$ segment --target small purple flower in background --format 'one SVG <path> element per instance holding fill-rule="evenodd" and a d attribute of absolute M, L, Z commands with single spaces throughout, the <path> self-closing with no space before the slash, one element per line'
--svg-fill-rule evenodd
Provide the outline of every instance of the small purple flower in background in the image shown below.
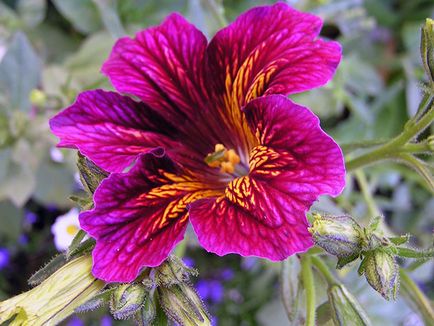
<path fill-rule="evenodd" d="M 258 259 L 255 257 L 244 257 L 241 262 L 241 268 L 245 270 L 249 270 L 256 266 Z"/>
<path fill-rule="evenodd" d="M 226 268 L 221 272 L 220 277 L 223 281 L 230 281 L 234 276 L 234 271 L 230 268 Z"/>
<path fill-rule="evenodd" d="M 195 267 L 195 263 L 194 259 L 193 259 L 189 257 L 183 257 L 182 259 L 185 265 L 190 268 L 194 268 Z"/>
<path fill-rule="evenodd" d="M 205 301 L 207 301 L 212 304 L 216 304 L 220 303 L 223 299 L 224 295 L 224 287 L 220 281 L 216 280 L 199 280 L 196 285 L 196 288 L 201 298 Z"/>
<path fill-rule="evenodd" d="M 85 325 L 83 321 L 79 318 L 75 316 L 73 317 L 68 321 L 67 326 L 83 326 Z"/>
<path fill-rule="evenodd" d="M 54 236 L 54 240 L 56 248 L 60 251 L 65 251 L 69 246 L 77 233 L 80 229 L 79 221 L 78 218 L 79 212 L 77 208 L 73 208 L 65 214 L 58 217 L 55 222 L 51 227 L 51 231 Z"/>
<path fill-rule="evenodd" d="M 28 244 L 29 240 L 28 236 L 25 234 L 21 234 L 18 239 L 18 242 L 19 244 L 24 246 Z"/>
<path fill-rule="evenodd" d="M 0 270 L 1 270 L 8 266 L 10 261 L 10 255 L 8 249 L 4 248 L 0 248 Z"/>
<path fill-rule="evenodd" d="M 35 213 L 31 211 L 26 210 L 25 213 L 25 223 L 29 224 L 30 225 L 35 224 L 38 220 L 38 215 Z"/>
<path fill-rule="evenodd" d="M 100 326 L 112 326 L 113 322 L 112 321 L 112 317 L 108 315 L 106 315 L 101 318 Z"/>

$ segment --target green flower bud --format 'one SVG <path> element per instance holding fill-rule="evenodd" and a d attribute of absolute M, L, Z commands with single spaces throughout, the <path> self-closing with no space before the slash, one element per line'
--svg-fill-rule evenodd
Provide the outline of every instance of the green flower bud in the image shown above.
<path fill-rule="evenodd" d="M 434 82 L 434 20 L 427 18 L 425 24 L 422 28 L 421 39 L 421 55 L 424 68 L 431 82 Z"/>
<path fill-rule="evenodd" d="M 59 323 L 64 319 L 74 313 L 75 309 L 83 304 L 98 294 L 106 284 L 94 278 L 91 273 L 92 259 L 90 256 L 82 256 L 68 262 L 37 286 L 30 290 L 0 303 L 0 324 L 3 325 L 7 320 L 11 319 L 11 325 L 54 325 Z"/>
<path fill-rule="evenodd" d="M 78 154 L 77 166 L 80 174 L 80 178 L 84 187 L 89 194 L 93 194 L 98 186 L 99 186 L 100 182 L 108 176 L 107 172 L 100 168 L 80 153 Z"/>
<path fill-rule="evenodd" d="M 155 278 L 156 284 L 168 287 L 178 284 L 183 283 L 189 280 L 190 275 L 197 275 L 197 271 L 193 269 L 189 268 L 177 257 L 172 255 L 163 263 L 156 269 Z"/>
<path fill-rule="evenodd" d="M 153 325 L 153 321 L 155 320 L 156 316 L 156 307 L 153 295 L 149 295 L 146 299 L 144 304 L 141 310 L 137 313 L 135 318 L 137 325 Z"/>
<path fill-rule="evenodd" d="M 30 96 L 29 96 L 31 104 L 40 107 L 46 106 L 45 105 L 47 101 L 47 97 L 45 93 L 38 89 L 34 89 L 30 92 Z"/>
<path fill-rule="evenodd" d="M 140 284 L 122 284 L 114 291 L 111 298 L 110 307 L 111 312 L 115 319 L 127 319 L 134 316 L 137 311 L 143 306 L 148 292 L 145 287 Z"/>
<path fill-rule="evenodd" d="M 159 287 L 158 292 L 161 306 L 164 310 L 167 316 L 180 325 L 197 326 L 206 326 L 210 325 L 210 319 L 202 301 L 194 289 L 189 285 L 181 283 L 181 284 L 171 286 L 170 288 L 164 287 Z"/>
<path fill-rule="evenodd" d="M 358 302 L 351 294 L 343 285 L 334 284 L 328 288 L 328 296 L 330 305 L 332 312 L 332 317 L 335 325 L 353 325 L 358 326 L 371 325 L 370 321 L 367 316 L 365 312 Z"/>
<path fill-rule="evenodd" d="M 386 300 L 395 299 L 399 288 L 399 267 L 393 255 L 390 254 L 381 250 L 377 250 L 368 254 L 367 255 L 362 263 L 364 267 L 364 273 L 367 280 L 371 287 L 381 294 Z"/>
<path fill-rule="evenodd" d="M 364 240 L 362 228 L 359 225 L 353 218 L 347 215 L 339 216 L 322 216 L 318 214 L 313 214 L 314 220 L 309 230 L 313 237 L 315 243 L 329 253 L 340 258 L 357 255 L 360 253 Z"/>

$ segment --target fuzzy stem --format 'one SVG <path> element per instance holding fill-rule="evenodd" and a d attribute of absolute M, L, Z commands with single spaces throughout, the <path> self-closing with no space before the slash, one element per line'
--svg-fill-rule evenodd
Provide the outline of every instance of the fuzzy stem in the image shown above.
<path fill-rule="evenodd" d="M 431 325 L 434 318 L 434 314 L 432 306 L 429 300 L 409 276 L 406 271 L 400 268 L 400 275 L 401 283 L 400 281 L 402 292 L 406 299 L 411 304 L 415 305 L 425 321 L 427 325 Z"/>
<path fill-rule="evenodd" d="M 405 127 L 403 132 L 395 138 L 385 144 L 378 147 L 368 152 L 346 162 L 346 168 L 348 172 L 352 171 L 371 164 L 384 160 L 394 158 L 399 154 L 403 152 L 408 152 L 412 150 L 416 152 L 424 151 L 426 150 L 421 148 L 425 145 L 413 144 L 406 144 L 407 142 L 415 137 L 430 125 L 434 119 L 434 105 L 430 102 L 430 106 L 425 115 L 421 117 L 419 121 L 410 120 Z M 418 145 L 416 148 L 413 146 Z"/>
<path fill-rule="evenodd" d="M 336 284 L 338 284 L 338 283 L 335 278 L 332 274 L 327 266 L 323 261 L 323 260 L 315 256 L 313 256 L 312 255 L 311 260 L 315 268 L 323 275 L 327 282 L 329 286 Z"/>
<path fill-rule="evenodd" d="M 382 214 L 381 213 L 376 204 L 369 188 L 368 182 L 364 173 L 362 170 L 357 170 L 356 172 L 355 170 L 355 175 L 365 201 L 368 207 L 370 217 L 371 216 L 379 216 Z"/>
<path fill-rule="evenodd" d="M 305 290 L 306 296 L 306 321 L 305 326 L 315 326 L 315 315 L 316 311 L 315 300 L 315 292 L 313 276 L 312 269 L 312 261 L 310 255 L 303 255 L 301 258 L 301 267 L 302 279 Z"/>

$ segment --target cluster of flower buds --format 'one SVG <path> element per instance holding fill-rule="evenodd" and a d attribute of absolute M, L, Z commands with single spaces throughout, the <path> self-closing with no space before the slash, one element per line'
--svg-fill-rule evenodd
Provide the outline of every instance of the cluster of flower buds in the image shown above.
<path fill-rule="evenodd" d="M 347 215 L 339 216 L 332 216 L 322 215 L 315 213 L 313 217 L 312 225 L 309 229 L 316 244 L 327 252 L 338 258 L 337 267 L 339 269 L 359 258 L 362 260 L 358 271 L 360 275 L 364 275 L 371 287 L 381 294 L 386 300 L 395 299 L 398 291 L 399 283 L 399 267 L 396 261 L 396 256 L 424 259 L 432 258 L 433 254 L 433 250 L 423 251 L 417 251 L 411 248 L 401 247 L 409 240 L 409 236 L 393 237 L 384 237 L 378 227 L 382 218 L 377 217 L 365 228 L 360 226 L 352 217 Z"/>
<path fill-rule="evenodd" d="M 195 290 L 191 285 L 189 279 L 191 275 L 197 275 L 196 271 L 187 267 L 180 259 L 174 256 L 170 256 L 163 264 L 155 268 L 149 268 L 143 271 L 141 275 L 135 282 L 131 283 L 109 285 L 109 287 L 78 308 L 75 312 L 84 312 L 93 310 L 107 304 L 110 308 L 111 313 L 115 319 L 134 319 L 137 325 L 149 325 L 167 318 L 167 317 L 180 325 L 210 325 L 210 319 L 202 301 Z"/>

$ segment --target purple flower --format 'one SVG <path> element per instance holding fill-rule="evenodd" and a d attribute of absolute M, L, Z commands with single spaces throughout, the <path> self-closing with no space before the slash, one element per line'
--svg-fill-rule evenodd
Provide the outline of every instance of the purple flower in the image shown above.
<path fill-rule="evenodd" d="M 8 266 L 10 260 L 10 256 L 9 251 L 5 248 L 0 248 L 0 270 L 3 269 Z"/>
<path fill-rule="evenodd" d="M 28 224 L 32 224 L 36 223 L 38 219 L 38 215 L 35 213 L 31 211 L 26 211 L 25 214 L 25 220 Z"/>
<path fill-rule="evenodd" d="M 194 260 L 192 258 L 188 257 L 183 257 L 182 259 L 185 265 L 190 268 L 194 268 L 195 264 Z"/>
<path fill-rule="evenodd" d="M 196 285 L 196 288 L 200 296 L 203 300 L 208 301 L 212 303 L 218 303 L 222 301 L 224 296 L 224 288 L 220 281 L 214 280 L 199 280 Z"/>
<path fill-rule="evenodd" d="M 59 146 L 75 148 L 111 174 L 101 184 L 94 194 L 94 208 L 80 214 L 80 226 L 97 240 L 93 254 L 93 275 L 108 282 L 129 282 L 136 278 L 142 268 L 158 266 L 183 237 L 189 220 L 201 245 L 208 251 L 221 255 L 235 253 L 245 256 L 256 256 L 278 261 L 298 252 L 303 252 L 313 245 L 305 213 L 318 196 L 324 194 L 337 196 L 345 185 L 345 173 L 342 152 L 335 142 L 321 130 L 318 118 L 309 110 L 290 101 L 286 95 L 308 90 L 325 84 L 332 76 L 341 58 L 341 49 L 338 43 L 317 38 L 323 21 L 314 15 L 298 12 L 282 2 L 271 6 L 252 8 L 216 34 L 209 44 L 203 34 L 178 14 L 172 14 L 160 25 L 139 32 L 134 38 L 124 37 L 118 40 L 102 69 L 119 93 L 97 90 L 82 92 L 75 103 L 50 121 L 51 130 L 60 138 Z M 140 102 L 118 93 L 133 94 Z"/>

